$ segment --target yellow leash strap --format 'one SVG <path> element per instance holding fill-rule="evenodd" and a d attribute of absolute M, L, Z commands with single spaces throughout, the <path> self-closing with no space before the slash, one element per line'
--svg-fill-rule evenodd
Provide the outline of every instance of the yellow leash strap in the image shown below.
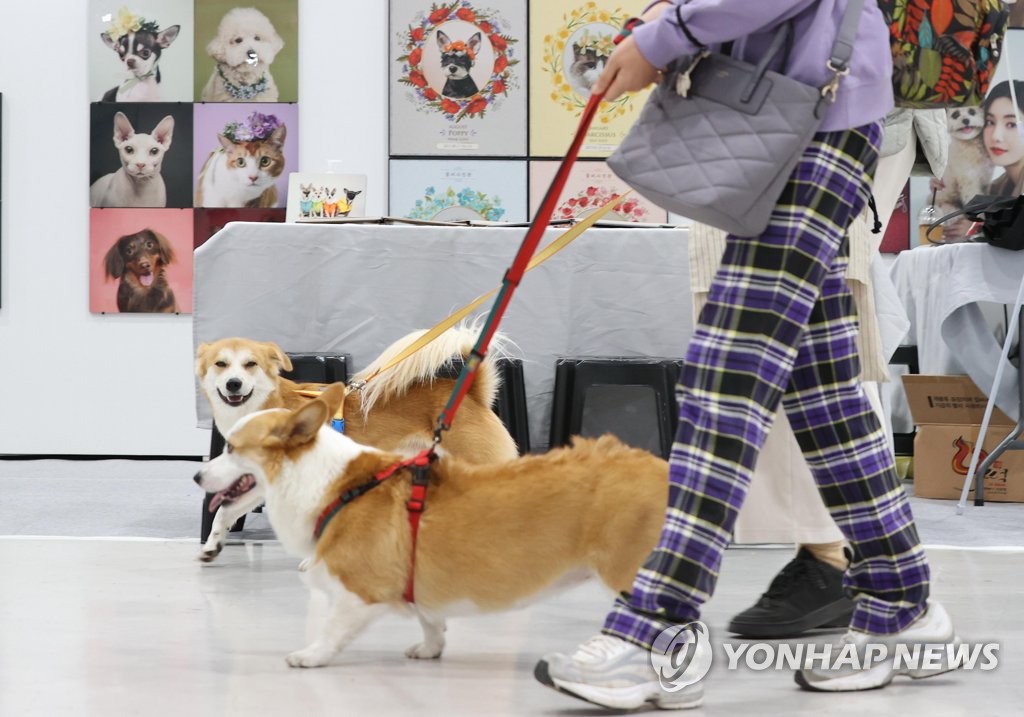
<path fill-rule="evenodd" d="M 444 319 L 407 347 L 389 362 L 364 380 L 363 385 L 381 373 L 391 368 L 421 349 L 445 331 L 458 323 L 496 293 L 499 288 L 495 288 Z M 534 256 L 527 266 L 526 272 L 541 264 L 566 246 L 610 211 L 612 207 L 621 203 L 632 190 L 627 190 L 625 193 L 607 202 L 591 214 L 569 229 Z"/>

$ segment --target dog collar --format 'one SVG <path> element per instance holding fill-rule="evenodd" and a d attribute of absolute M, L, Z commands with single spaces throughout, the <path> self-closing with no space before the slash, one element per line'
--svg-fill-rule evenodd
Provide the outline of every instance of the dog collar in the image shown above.
<path fill-rule="evenodd" d="M 217 71 L 224 84 L 225 90 L 229 96 L 237 100 L 250 100 L 268 89 L 269 83 L 266 75 L 262 76 L 256 83 L 236 85 L 226 78 L 221 67 L 218 63 Z"/>

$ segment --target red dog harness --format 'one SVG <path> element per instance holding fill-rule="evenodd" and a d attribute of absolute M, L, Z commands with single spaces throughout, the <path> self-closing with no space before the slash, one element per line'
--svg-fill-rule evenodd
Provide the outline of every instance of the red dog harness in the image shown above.
<path fill-rule="evenodd" d="M 323 510 L 317 520 L 314 530 L 314 539 L 318 540 L 329 522 L 345 505 L 380 485 L 386 480 L 407 468 L 412 469 L 412 492 L 406 504 L 409 517 L 411 532 L 411 552 L 413 559 L 411 564 L 407 586 L 403 598 L 410 603 L 414 603 L 414 582 L 416 546 L 420 519 L 426 504 L 426 491 L 429 478 L 429 465 L 436 457 L 432 446 L 411 458 L 392 465 L 376 474 L 368 481 L 345 492 Z"/>

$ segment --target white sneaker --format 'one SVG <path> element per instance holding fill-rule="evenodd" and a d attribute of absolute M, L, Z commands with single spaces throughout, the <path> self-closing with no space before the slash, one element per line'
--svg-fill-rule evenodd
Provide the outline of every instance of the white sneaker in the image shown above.
<path fill-rule="evenodd" d="M 849 654 L 852 659 L 840 659 L 841 666 L 830 667 L 812 659 L 805 661 L 804 667 L 795 673 L 796 683 L 806 689 L 818 691 L 853 691 L 880 688 L 890 683 L 895 676 L 902 675 L 917 679 L 941 674 L 958 668 L 960 664 L 949 655 L 961 642 L 945 609 L 937 602 L 929 601 L 926 612 L 906 629 L 893 635 L 879 635 L 849 630 L 832 650 L 828 662 L 834 666 L 841 654 Z M 896 659 L 897 649 L 905 659 Z M 885 655 L 881 654 L 880 646 L 885 646 Z M 853 653 L 858 664 L 854 665 Z M 914 660 L 915 650 L 919 658 Z"/>
<path fill-rule="evenodd" d="M 541 683 L 557 690 L 600 706 L 616 709 L 635 709 L 649 702 L 661 709 L 685 709 L 699 707 L 703 701 L 703 690 L 699 682 L 671 692 L 663 688 L 652 664 L 650 651 L 616 637 L 602 634 L 585 642 L 571 655 L 553 653 L 545 656 L 536 666 L 534 674 Z M 711 649 L 706 644 L 700 642 L 697 649 Z"/>

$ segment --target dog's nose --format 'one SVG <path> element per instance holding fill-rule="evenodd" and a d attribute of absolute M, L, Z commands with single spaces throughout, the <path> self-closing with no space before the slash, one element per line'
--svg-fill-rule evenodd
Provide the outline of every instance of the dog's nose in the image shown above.
<path fill-rule="evenodd" d="M 227 389 L 232 392 L 236 392 L 240 390 L 242 386 L 242 383 L 240 379 L 231 379 L 227 381 L 226 386 Z"/>
<path fill-rule="evenodd" d="M 255 50 L 249 49 L 246 54 L 246 62 L 249 64 L 257 64 L 258 60 L 258 55 Z"/>
<path fill-rule="evenodd" d="M 202 477 L 201 472 L 197 472 L 194 476 L 193 479 L 197 485 L 201 485 Z"/>
<path fill-rule="evenodd" d="M 134 69 L 136 65 L 136 62 L 134 58 L 129 58 L 126 62 L 127 65 L 129 69 Z"/>

